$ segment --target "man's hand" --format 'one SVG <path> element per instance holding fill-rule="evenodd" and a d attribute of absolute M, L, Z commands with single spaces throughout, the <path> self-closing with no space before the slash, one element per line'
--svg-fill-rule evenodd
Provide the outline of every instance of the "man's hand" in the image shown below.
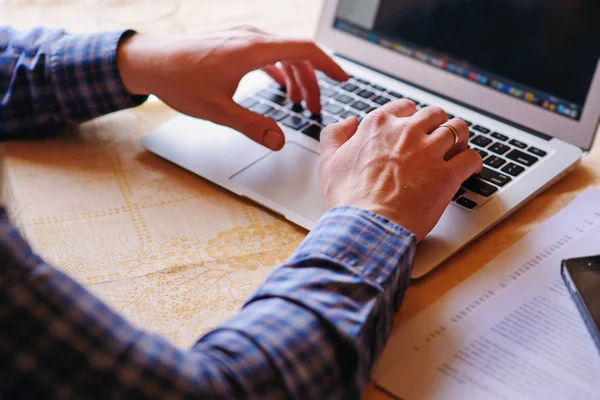
<path fill-rule="evenodd" d="M 119 47 L 117 60 L 122 79 L 129 92 L 133 94 L 153 94 L 178 111 L 236 129 L 252 139 L 274 150 L 280 150 L 284 143 L 284 135 L 278 125 L 269 118 L 254 113 L 236 104 L 232 99 L 240 81 L 247 73 L 260 68 L 287 90 L 288 95 L 295 104 L 305 100 L 308 111 L 317 114 L 321 111 L 319 88 L 314 70 L 318 69 L 334 79 L 342 81 L 350 78 L 332 59 L 309 40 L 287 40 L 271 36 L 254 28 L 244 27 L 195 37 L 173 38 L 155 38 L 137 34 L 125 40 Z"/>
<path fill-rule="evenodd" d="M 447 114 L 438 107 L 426 107 L 417 112 L 414 103 L 407 100 L 400 100 L 388 104 L 368 115 L 361 124 L 353 117 L 327 127 L 321 134 L 321 156 L 320 175 L 323 203 L 326 210 L 340 206 L 355 206 L 374 212 L 396 223 L 415 234 L 418 240 L 422 240 L 433 228 L 463 181 L 482 169 L 482 159 L 473 149 L 467 149 L 468 128 L 464 122 L 458 119 L 448 121 L 459 132 L 459 142 L 454 146 L 455 137 L 449 128 L 439 126 L 447 121 Z"/>

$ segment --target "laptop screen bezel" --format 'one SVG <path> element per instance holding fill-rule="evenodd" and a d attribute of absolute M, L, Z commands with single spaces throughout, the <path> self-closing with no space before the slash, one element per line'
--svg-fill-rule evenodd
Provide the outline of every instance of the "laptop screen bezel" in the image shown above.
<path fill-rule="evenodd" d="M 333 27 L 339 0 L 325 0 L 323 6 L 318 26 L 316 39 L 319 44 L 346 58 L 353 60 L 374 69 L 448 98 L 519 126 L 560 139 L 586 150 L 590 150 L 600 119 L 600 62 L 598 63 L 586 101 L 579 121 L 576 121 L 486 87 L 381 46 L 337 29 Z"/>

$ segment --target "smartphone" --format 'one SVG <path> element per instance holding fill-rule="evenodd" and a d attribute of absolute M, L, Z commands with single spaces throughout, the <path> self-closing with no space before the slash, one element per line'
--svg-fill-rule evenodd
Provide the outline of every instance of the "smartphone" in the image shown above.
<path fill-rule="evenodd" d="M 568 289 L 599 351 L 600 353 L 600 256 L 594 256 L 590 257 L 575 258 L 562 261 L 561 273 Z"/>

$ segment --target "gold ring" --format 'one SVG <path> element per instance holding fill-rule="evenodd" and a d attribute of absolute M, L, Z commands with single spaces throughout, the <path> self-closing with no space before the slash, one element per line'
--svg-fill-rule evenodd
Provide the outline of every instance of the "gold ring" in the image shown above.
<path fill-rule="evenodd" d="M 459 135 L 457 130 L 456 129 L 456 128 L 449 124 L 443 124 L 439 127 L 443 127 L 447 128 L 453 133 L 454 137 L 454 142 L 453 147 L 456 146 L 459 141 Z"/>

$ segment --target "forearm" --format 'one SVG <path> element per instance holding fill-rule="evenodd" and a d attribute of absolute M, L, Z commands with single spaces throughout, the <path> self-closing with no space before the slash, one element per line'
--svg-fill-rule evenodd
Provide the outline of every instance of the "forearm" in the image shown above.
<path fill-rule="evenodd" d="M 285 265 L 275 270 L 251 298 L 242 312 L 224 325 L 248 336 L 268 354 L 284 377 L 288 377 L 285 388 L 295 398 L 342 399 L 359 398 L 367 384 L 370 368 L 386 343 L 392 324 L 394 315 L 400 306 L 409 283 L 416 244 L 414 235 L 387 220 L 364 210 L 344 207 L 328 212 Z M 295 308 L 295 313 L 277 310 L 276 302 L 284 301 Z"/>
<path fill-rule="evenodd" d="M 275 270 L 238 315 L 201 339 L 190 352 L 177 349 L 163 339 L 136 329 L 110 310 L 79 285 L 35 256 L 5 219 L 0 222 L 0 259 L 4 261 L 0 267 L 0 361 L 3 378 L 0 382 L 0 393 L 15 392 L 41 396 L 68 387 L 78 396 L 110 397 L 143 395 L 147 397 L 166 398 L 169 394 L 207 398 L 339 398 L 358 397 L 365 385 L 371 363 L 385 342 L 394 312 L 408 283 L 415 239 L 400 228 L 362 211 L 347 209 L 327 214 L 286 265 Z"/>
<path fill-rule="evenodd" d="M 0 139 L 19 137 L 30 134 L 38 136 L 64 125 L 79 123 L 111 112 L 141 104 L 146 98 L 131 96 L 123 85 L 117 63 L 117 49 L 120 42 L 131 33 L 125 32 L 115 32 L 85 35 L 72 35 L 60 30 L 38 28 L 25 33 L 18 32 L 8 27 L 0 27 Z"/>

